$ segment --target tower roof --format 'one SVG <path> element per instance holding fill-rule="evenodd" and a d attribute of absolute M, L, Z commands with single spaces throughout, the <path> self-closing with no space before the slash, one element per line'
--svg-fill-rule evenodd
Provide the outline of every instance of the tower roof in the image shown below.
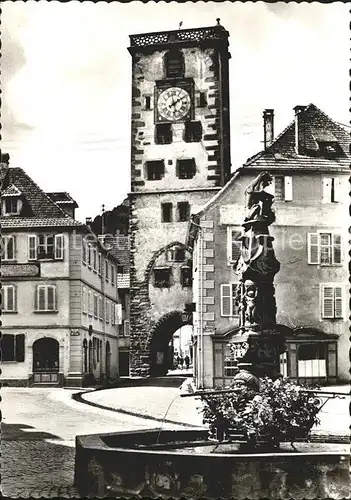
<path fill-rule="evenodd" d="M 215 25 L 216 26 L 188 29 L 181 29 L 169 31 L 156 32 L 140 34 L 130 35 L 130 46 L 128 50 L 132 53 L 144 51 L 151 49 L 173 46 L 195 46 L 200 43 L 209 45 L 221 41 L 228 41 L 229 33 L 225 28 L 219 24 Z"/>

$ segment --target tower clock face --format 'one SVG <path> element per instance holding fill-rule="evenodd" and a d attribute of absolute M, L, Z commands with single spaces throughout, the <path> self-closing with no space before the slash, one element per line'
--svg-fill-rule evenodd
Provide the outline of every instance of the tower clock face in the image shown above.
<path fill-rule="evenodd" d="M 160 93 L 158 100 L 157 106 L 159 115 L 163 118 L 170 121 L 175 121 L 183 119 L 188 113 L 190 109 L 191 105 L 191 101 L 189 93 L 185 89 L 178 87 L 171 87 Z"/>

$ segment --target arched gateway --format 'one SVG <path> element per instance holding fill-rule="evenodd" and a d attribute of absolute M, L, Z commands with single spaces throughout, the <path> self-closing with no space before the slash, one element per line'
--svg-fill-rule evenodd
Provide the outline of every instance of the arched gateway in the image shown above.
<path fill-rule="evenodd" d="M 172 367 L 173 359 L 173 354 L 170 349 L 169 345 L 174 333 L 183 326 L 189 324 L 189 321 L 182 311 L 173 311 L 164 315 L 156 324 L 151 333 L 150 350 L 151 363 L 150 364 L 150 376 L 161 376 L 166 375 L 168 370 Z"/>

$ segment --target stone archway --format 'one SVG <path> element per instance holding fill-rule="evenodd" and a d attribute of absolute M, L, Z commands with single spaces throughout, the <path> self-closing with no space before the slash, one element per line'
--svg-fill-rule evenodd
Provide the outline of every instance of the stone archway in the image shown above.
<path fill-rule="evenodd" d="M 166 375 L 170 365 L 168 353 L 169 347 L 169 343 L 174 333 L 183 326 L 189 324 L 189 321 L 184 318 L 182 311 L 173 311 L 166 314 L 158 320 L 151 332 L 150 349 L 150 376 L 162 376 Z"/>

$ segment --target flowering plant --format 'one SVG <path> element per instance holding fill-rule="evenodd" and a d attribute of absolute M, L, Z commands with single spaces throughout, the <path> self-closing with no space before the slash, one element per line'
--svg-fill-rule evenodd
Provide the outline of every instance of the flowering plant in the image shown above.
<path fill-rule="evenodd" d="M 208 423 L 211 431 L 216 431 L 220 434 L 227 433 L 231 430 L 241 434 L 247 442 L 256 443 L 263 440 L 275 443 L 282 441 L 288 441 L 292 442 L 298 438 L 308 438 L 314 425 L 319 424 L 317 414 L 320 409 L 321 403 L 314 392 L 304 392 L 302 387 L 291 381 L 284 379 L 272 380 L 268 378 L 260 379 L 260 386 L 258 392 L 243 387 L 237 392 L 202 396 L 203 406 L 201 410 L 203 415 L 203 424 Z"/>

